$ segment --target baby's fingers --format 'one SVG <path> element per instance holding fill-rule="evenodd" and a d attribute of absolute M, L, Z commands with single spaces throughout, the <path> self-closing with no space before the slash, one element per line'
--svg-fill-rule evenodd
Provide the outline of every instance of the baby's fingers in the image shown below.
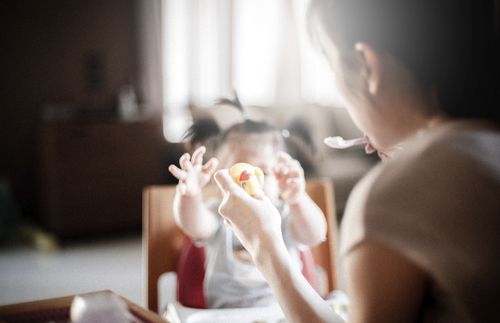
<path fill-rule="evenodd" d="M 169 165 L 168 169 L 173 176 L 179 180 L 182 180 L 186 179 L 187 175 L 187 173 L 176 166 L 172 164 L 170 165 Z"/>
<path fill-rule="evenodd" d="M 279 182 L 280 181 L 285 181 L 290 178 L 300 178 L 304 175 L 301 169 L 294 168 L 290 168 L 285 166 L 282 167 L 279 167 L 274 170 L 275 175 Z"/>
<path fill-rule="evenodd" d="M 208 162 L 203 165 L 202 170 L 204 173 L 210 176 L 214 173 L 217 168 L 219 163 L 218 159 L 214 158 L 211 158 Z"/>
<path fill-rule="evenodd" d="M 180 158 L 179 163 L 182 169 L 188 171 L 190 171 L 193 167 L 193 166 L 190 160 L 190 156 L 189 153 L 184 153 Z"/>
<path fill-rule="evenodd" d="M 279 151 L 281 152 L 278 152 L 278 162 L 282 163 L 286 163 L 284 164 L 291 162 L 293 159 L 289 154 L 283 151 Z"/>
<path fill-rule="evenodd" d="M 206 148 L 203 146 L 201 146 L 194 151 L 191 160 L 191 164 L 192 162 L 193 166 L 201 165 L 203 160 L 203 156 L 206 151 Z"/>
<path fill-rule="evenodd" d="M 179 164 L 181 168 L 185 170 L 186 169 L 185 165 L 185 161 L 188 160 L 189 160 L 190 156 L 189 153 L 184 153 L 179 159 Z"/>
<path fill-rule="evenodd" d="M 296 169 L 289 169 L 286 175 L 287 178 L 300 178 L 302 176 L 302 172 L 300 170 Z"/>
<path fill-rule="evenodd" d="M 278 152 L 278 161 L 274 168 L 275 173 L 282 175 L 286 175 L 291 171 L 297 170 L 301 170 L 302 168 L 299 162 L 286 153 L 282 152 Z"/>
<path fill-rule="evenodd" d="M 277 175 L 282 176 L 287 174 L 288 172 L 288 167 L 286 165 L 278 164 L 274 167 L 274 171 Z"/>
<path fill-rule="evenodd" d="M 300 186 L 302 181 L 301 180 L 300 178 L 288 178 L 286 181 L 287 184 L 291 187 Z"/>

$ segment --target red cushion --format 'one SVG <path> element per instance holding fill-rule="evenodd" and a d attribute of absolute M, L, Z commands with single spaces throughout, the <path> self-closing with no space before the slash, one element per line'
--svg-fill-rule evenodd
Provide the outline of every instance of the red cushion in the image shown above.
<path fill-rule="evenodd" d="M 197 247 L 190 238 L 186 238 L 180 253 L 177 265 L 177 300 L 184 306 L 196 308 L 207 308 L 203 290 L 203 283 L 205 272 L 205 252 L 203 247 Z"/>

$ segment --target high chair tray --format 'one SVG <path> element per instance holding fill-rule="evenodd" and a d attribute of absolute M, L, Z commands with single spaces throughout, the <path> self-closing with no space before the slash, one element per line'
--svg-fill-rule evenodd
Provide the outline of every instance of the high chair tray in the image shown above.
<path fill-rule="evenodd" d="M 243 323 L 285 323 L 287 321 L 281 309 L 278 304 L 264 307 L 239 308 L 229 309 L 199 309 L 186 307 L 175 301 L 168 304 L 166 312 L 163 314 L 163 318 L 169 322 L 174 323 L 211 323 L 215 322 L 222 323 L 232 323 L 236 322 Z M 341 323 L 345 322 L 346 314 L 342 309 L 347 303 L 344 294 L 334 292 L 326 301 L 332 308 L 332 319 L 335 319 L 334 323 Z"/>
<path fill-rule="evenodd" d="M 248 323 L 282 323 L 287 322 L 281 310 L 278 305 L 262 307 L 223 309 L 197 309 L 183 306 L 177 302 L 167 304 L 167 311 L 164 313 L 163 318 L 172 323 L 211 323 L 215 322 L 224 323 L 231 323 L 235 322 Z"/>

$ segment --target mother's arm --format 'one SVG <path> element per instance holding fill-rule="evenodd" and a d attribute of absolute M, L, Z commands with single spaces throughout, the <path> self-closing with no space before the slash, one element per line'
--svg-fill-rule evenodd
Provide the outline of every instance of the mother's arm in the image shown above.
<path fill-rule="evenodd" d="M 283 311 L 290 322 L 344 322 L 319 295 L 306 280 L 301 272 L 297 267 L 292 265 L 290 258 L 284 243 L 275 240 L 262 244 L 255 256 L 255 263 L 266 279 L 278 300 Z"/>
<path fill-rule="evenodd" d="M 335 314 L 331 307 L 322 299 L 306 280 L 298 268 L 292 265 L 290 257 L 283 240 L 281 230 L 281 218 L 277 210 L 266 197 L 252 197 L 232 181 L 226 169 L 216 173 L 215 178 L 217 183 L 223 192 L 224 198 L 219 209 L 220 214 L 224 217 L 244 246 L 252 256 L 255 263 L 266 279 L 272 289 L 286 316 L 290 322 L 342 322 L 341 318 Z"/>

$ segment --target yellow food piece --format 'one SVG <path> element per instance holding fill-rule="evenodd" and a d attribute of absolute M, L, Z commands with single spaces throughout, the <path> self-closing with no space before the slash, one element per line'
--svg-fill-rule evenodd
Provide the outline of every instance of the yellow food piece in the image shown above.
<path fill-rule="evenodd" d="M 253 196 L 258 195 L 262 195 L 263 191 L 261 185 L 263 182 L 264 176 L 262 171 L 259 167 L 253 166 L 247 163 L 236 163 L 229 169 L 229 173 L 235 182 L 239 185 L 249 194 Z"/>

